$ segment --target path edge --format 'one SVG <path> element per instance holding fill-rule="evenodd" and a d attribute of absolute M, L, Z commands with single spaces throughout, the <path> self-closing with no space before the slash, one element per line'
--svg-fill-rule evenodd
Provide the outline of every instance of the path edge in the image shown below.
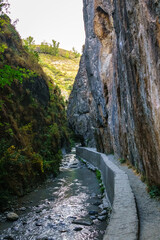
<path fill-rule="evenodd" d="M 110 155 L 106 155 L 102 153 L 97 152 L 95 149 L 91 148 L 80 147 L 76 147 L 76 155 L 86 160 L 92 164 L 100 170 L 102 174 L 103 183 L 104 183 L 107 194 L 112 207 L 112 212 L 109 224 L 107 227 L 103 240 L 138 240 L 138 217 L 135 199 L 134 195 L 130 186 L 129 180 L 127 174 L 112 162 L 109 159 Z"/>

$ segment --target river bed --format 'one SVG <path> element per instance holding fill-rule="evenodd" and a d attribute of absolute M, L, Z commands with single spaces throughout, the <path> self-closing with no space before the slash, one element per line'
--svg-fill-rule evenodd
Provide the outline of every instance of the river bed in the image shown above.
<path fill-rule="evenodd" d="M 107 212 L 103 207 L 102 201 L 104 201 L 103 196 L 100 191 L 100 188 L 95 173 L 87 168 L 86 165 L 78 160 L 73 152 L 70 154 L 66 154 L 63 159 L 60 169 L 60 173 L 57 178 L 50 178 L 42 185 L 35 190 L 19 200 L 18 207 L 14 211 L 19 215 L 19 219 L 17 221 L 13 222 L 6 221 L 5 215 L 1 217 L 0 232 L 0 240 L 4 239 L 17 240 L 88 240 L 90 239 L 99 240 L 103 239 L 104 232 L 107 226 Z"/>

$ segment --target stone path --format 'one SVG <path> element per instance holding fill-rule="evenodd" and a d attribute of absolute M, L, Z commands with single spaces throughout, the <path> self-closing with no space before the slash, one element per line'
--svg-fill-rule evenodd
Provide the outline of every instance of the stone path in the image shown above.
<path fill-rule="evenodd" d="M 109 159 L 114 163 L 119 166 L 119 168 L 126 172 L 129 178 L 130 184 L 135 196 L 137 204 L 139 218 L 140 220 L 140 225 L 139 240 L 160 240 L 160 202 L 155 199 L 151 198 L 150 197 L 146 190 L 146 185 L 140 180 L 139 176 L 135 175 L 132 169 L 130 169 L 125 165 L 121 165 L 118 160 L 117 161 L 113 155 L 109 155 Z"/>

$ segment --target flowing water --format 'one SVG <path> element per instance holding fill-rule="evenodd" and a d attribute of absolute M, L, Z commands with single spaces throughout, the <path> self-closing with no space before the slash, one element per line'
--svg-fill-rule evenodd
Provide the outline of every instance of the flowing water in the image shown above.
<path fill-rule="evenodd" d="M 0 240 L 4 239 L 31 240 L 73 240 L 102 239 L 107 225 L 107 221 L 103 219 L 103 221 L 98 220 L 98 216 L 100 216 L 102 211 L 99 206 L 102 202 L 102 196 L 100 192 L 100 188 L 94 172 L 90 171 L 85 165 L 76 159 L 75 154 L 71 153 L 64 156 L 60 169 L 60 173 L 57 178 L 47 180 L 44 184 L 31 193 L 20 199 L 19 202 L 18 208 L 13 210 L 20 216 L 18 220 L 14 222 L 8 222 L 4 216 L 0 225 Z"/>

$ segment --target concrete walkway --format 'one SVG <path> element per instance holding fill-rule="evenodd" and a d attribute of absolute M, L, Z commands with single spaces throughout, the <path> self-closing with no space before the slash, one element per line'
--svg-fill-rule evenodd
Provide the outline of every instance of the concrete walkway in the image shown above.
<path fill-rule="evenodd" d="M 122 165 L 117 161 L 113 155 L 108 155 L 109 159 L 114 163 L 119 166 L 119 168 L 126 172 L 128 176 L 130 183 L 132 189 L 136 199 L 138 209 L 138 213 L 140 222 L 140 225 L 139 240 L 160 240 L 160 202 L 155 199 L 151 199 L 149 195 L 146 190 L 146 185 L 142 182 L 138 176 L 134 174 L 133 170 L 124 165 Z"/>
<path fill-rule="evenodd" d="M 136 205 L 134 195 L 131 189 L 129 181 L 127 174 L 118 167 L 110 160 L 110 156 L 98 152 L 92 148 L 76 147 L 76 154 L 83 159 L 87 160 L 88 162 L 92 164 L 100 170 L 102 175 L 103 182 L 109 199 L 112 206 L 112 212 L 111 217 L 104 236 L 102 240 L 138 240 L 138 221 Z"/>

